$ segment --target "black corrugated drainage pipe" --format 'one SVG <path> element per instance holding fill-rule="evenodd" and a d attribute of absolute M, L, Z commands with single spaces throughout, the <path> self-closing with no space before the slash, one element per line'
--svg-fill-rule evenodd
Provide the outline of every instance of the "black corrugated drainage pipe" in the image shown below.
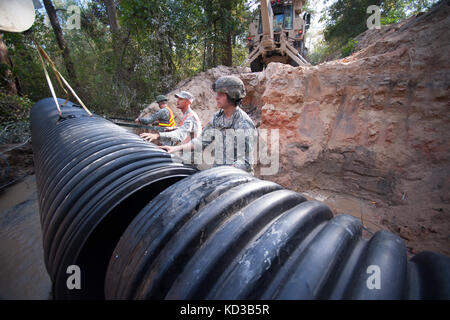
<path fill-rule="evenodd" d="M 446 256 L 431 252 L 421 252 L 408 261 L 404 241 L 388 231 L 377 231 L 370 240 L 363 238 L 361 221 L 350 215 L 333 215 L 327 206 L 317 201 L 308 201 L 298 193 L 284 189 L 275 183 L 260 180 L 232 167 L 219 167 L 199 172 L 176 183 L 159 194 L 135 217 L 121 238 L 109 262 L 105 285 L 105 295 L 107 299 L 364 299 L 450 299 L 450 259 Z"/>
<path fill-rule="evenodd" d="M 54 297 L 58 299 L 74 298 L 79 299 L 104 299 L 104 281 L 107 265 L 113 250 L 124 230 L 142 208 L 154 197 L 170 185 L 196 172 L 195 168 L 183 165 L 179 159 L 142 140 L 141 138 L 98 116 L 91 117 L 81 108 L 69 101 L 62 109 L 62 117 L 59 117 L 53 98 L 40 100 L 31 110 L 31 125 L 33 148 L 46 267 L 52 281 Z M 66 283 L 69 276 L 67 268 L 73 264 L 81 269 L 81 290 L 69 290 Z M 64 100 L 58 99 L 62 105 Z"/>
<path fill-rule="evenodd" d="M 408 261 L 404 241 L 390 232 L 379 231 L 369 239 L 363 238 L 361 221 L 349 215 L 334 216 L 327 206 L 317 201 L 308 201 L 301 195 L 268 181 L 261 180 L 233 167 L 220 167 L 198 172 L 193 168 L 180 164 L 178 159 L 143 141 L 138 137 L 99 117 L 88 117 L 83 110 L 72 105 L 63 107 L 63 120 L 59 118 L 52 100 L 46 99 L 34 105 L 31 115 L 34 153 L 47 269 L 53 281 L 55 298 L 160 299 L 450 299 L 450 258 L 434 252 L 421 252 Z M 82 272 L 82 290 L 67 290 L 67 266 L 77 264 Z"/>

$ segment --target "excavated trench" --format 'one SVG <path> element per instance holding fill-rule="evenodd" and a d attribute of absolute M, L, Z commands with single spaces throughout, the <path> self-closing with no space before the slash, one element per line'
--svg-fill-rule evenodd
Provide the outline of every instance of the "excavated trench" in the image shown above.
<path fill-rule="evenodd" d="M 48 231 L 48 212 L 54 209 L 40 192 L 41 218 L 43 222 L 46 264 L 56 298 L 277 298 L 405 298 L 448 297 L 448 260 L 439 255 L 417 253 L 431 250 L 450 256 L 449 140 L 450 124 L 448 113 L 450 69 L 447 58 L 442 53 L 450 50 L 445 36 L 450 25 L 448 6 L 444 4 L 429 13 L 377 31 L 370 30 L 358 37 L 358 51 L 350 57 L 313 67 L 294 67 L 273 63 L 262 73 L 247 73 L 238 68 L 218 67 L 182 83 L 169 95 L 169 104 L 174 105 L 176 91 L 188 90 L 197 97 L 193 105 L 205 125 L 216 110 L 211 84 L 221 75 L 238 74 L 244 82 L 248 93 L 243 106 L 260 129 L 279 129 L 280 169 L 274 176 L 262 176 L 257 167 L 257 179 L 229 172 L 211 172 L 223 175 L 223 180 L 204 182 L 201 187 L 186 182 L 198 198 L 189 205 L 170 194 L 181 177 L 170 178 L 157 190 L 141 175 L 126 188 L 132 197 L 114 197 L 105 202 L 114 210 L 103 210 L 101 198 L 90 198 L 94 189 L 78 190 L 92 201 L 82 220 L 50 218 L 57 223 Z M 392 295 L 368 295 L 362 285 L 363 264 L 388 251 L 391 260 L 401 261 L 400 268 L 387 267 L 396 287 L 388 287 Z M 18 248 L 36 246 L 40 239 L 30 241 L 22 235 L 32 228 L 32 214 L 18 214 L 29 202 L 18 199 L 13 210 L 2 210 L 2 242 Z M 205 188 L 212 182 L 233 200 L 233 190 L 250 193 L 256 200 L 253 206 L 264 213 L 264 206 L 257 207 L 257 200 L 268 196 L 289 199 L 289 207 L 277 207 L 261 216 L 261 220 L 251 220 L 251 210 L 243 210 L 252 203 L 222 202 L 219 194 Z M 50 143 L 46 143 L 44 151 L 35 150 L 38 189 L 51 193 L 55 186 L 66 192 L 71 188 L 49 184 L 47 175 L 65 153 Z M 67 263 L 78 263 L 88 270 L 84 292 L 68 292 L 64 286 L 64 269 Z M 333 243 L 344 258 L 338 261 L 321 246 L 321 233 L 329 241 L 335 236 L 347 240 Z M 44 269 L 44 264 L 24 266 L 25 273 L 13 273 L 25 289 L 31 274 Z M 0 274 L 1 284 L 14 295 L 14 281 L 7 276 L 14 268 L 5 263 Z M 60 140 L 68 143 L 78 135 L 80 112 L 75 111 L 68 137 Z M 294 290 L 288 286 L 289 280 L 300 288 L 305 277 L 313 279 L 316 291 Z M 318 219 L 314 222 L 306 222 L 301 212 L 316 203 Z M 48 296 L 48 278 L 41 281 L 40 298 Z M 64 171 L 65 164 L 59 163 L 60 179 L 76 165 L 73 161 Z M 175 221 L 167 206 L 177 207 L 184 213 Z M 71 232 L 66 237 L 46 234 L 57 232 L 60 225 Z M 286 230 L 286 238 L 271 238 L 273 230 Z M 198 174 L 183 172 L 183 181 L 195 181 Z M 306 254 L 312 248 L 324 253 L 321 257 Z M 96 132 L 75 143 L 86 142 L 100 134 Z M 320 278 L 309 272 L 315 268 L 327 276 Z M 144 151 L 141 165 L 151 165 Z M 265 249 L 270 241 L 277 243 L 267 254 Z M 17 229 L 14 223 L 20 220 L 27 222 Z M 227 238 L 227 232 L 238 235 L 235 240 Z M 229 286 L 232 281 L 240 281 L 241 287 Z M 104 235 L 110 232 L 114 235 L 111 243 Z M 336 278 L 330 272 L 337 270 L 343 275 Z M 220 253 L 210 249 L 222 244 Z M 69 151 L 76 154 L 78 146 L 74 145 Z M 104 143 L 115 138 L 106 134 Z M 3 252 L 2 261 L 12 260 Z M 189 234 L 187 226 L 198 226 Z M 60 134 L 49 126 L 48 133 Z M 127 142 L 140 143 L 128 136 Z M 66 208 L 78 204 L 74 199 Z M 108 127 L 117 134 L 125 132 Z M 131 174 L 139 168 L 127 168 Z M 89 128 L 88 118 L 82 128 Z M 147 145 L 149 155 L 155 151 Z M 147 202 L 153 198 L 158 206 Z M 53 236 L 63 243 L 51 241 Z M 242 222 L 246 227 L 235 229 Z M 58 201 L 65 202 L 63 193 Z M 199 262 L 210 258 L 206 265 Z M 142 115 L 151 111 L 152 105 Z M 155 230 L 165 231 L 156 235 Z"/>
<path fill-rule="evenodd" d="M 52 291 L 56 299 L 411 299 L 449 298 L 450 294 L 450 257 L 432 252 L 421 252 L 408 260 L 406 246 L 398 236 L 384 230 L 378 231 L 369 238 L 362 237 L 364 227 L 359 219 L 347 214 L 334 215 L 328 206 L 319 201 L 309 200 L 299 193 L 284 188 L 278 184 L 252 176 L 241 170 L 224 166 L 201 171 L 181 163 L 177 157 L 168 154 L 100 117 L 87 117 L 83 110 L 70 103 L 64 108 L 63 118 L 59 117 L 51 99 L 44 99 L 33 106 L 31 117 L 34 156 L 43 241 L 45 267 L 52 281 Z M 374 266 L 384 274 L 377 291 L 367 285 L 367 271 Z M 81 287 L 68 287 L 68 270 L 75 265 L 82 270 Z"/>

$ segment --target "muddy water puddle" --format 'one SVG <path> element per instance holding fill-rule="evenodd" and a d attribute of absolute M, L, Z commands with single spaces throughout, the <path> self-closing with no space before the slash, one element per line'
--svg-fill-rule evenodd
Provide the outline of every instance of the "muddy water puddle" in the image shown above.
<path fill-rule="evenodd" d="M 28 176 L 25 180 L 5 190 L 0 193 L 0 299 L 49 299 L 51 295 L 51 282 L 44 265 L 43 256 L 42 238 L 37 197 L 35 176 Z"/>

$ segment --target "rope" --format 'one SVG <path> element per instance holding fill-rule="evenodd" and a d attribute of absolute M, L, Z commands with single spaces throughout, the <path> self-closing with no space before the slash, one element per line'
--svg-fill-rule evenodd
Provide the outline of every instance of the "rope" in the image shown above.
<path fill-rule="evenodd" d="M 39 53 L 39 57 L 41 62 L 42 67 L 43 67 L 46 79 L 51 92 L 53 98 L 57 108 L 60 117 L 62 115 L 61 108 L 60 110 L 59 104 L 57 100 L 51 80 L 46 69 L 44 61 L 40 53 Z M 37 51 L 39 52 L 39 50 Z"/>
<path fill-rule="evenodd" d="M 66 86 L 88 114 L 90 117 L 92 114 L 81 100 L 73 89 L 62 75 L 57 69 L 55 65 L 51 59 L 41 46 L 33 39 L 34 44 L 35 43 L 44 71 L 49 87 L 58 110 L 60 116 L 62 115 L 61 111 L 59 107 L 54 89 L 47 71 L 45 65 L 44 58 L 48 62 L 52 69 L 57 79 L 59 84 L 66 94 L 66 100 L 62 106 L 63 106 L 67 103 L 69 96 L 68 91 L 64 88 L 64 84 Z"/>
<path fill-rule="evenodd" d="M 60 76 L 58 75 L 56 67 L 53 62 L 50 58 L 42 48 L 42 47 L 35 43 L 39 52 L 49 63 L 56 77 L 61 88 L 62 88 L 66 95 L 66 100 L 63 105 L 63 106 L 68 102 L 69 98 L 69 94 L 65 88 L 64 87 L 61 80 Z"/>

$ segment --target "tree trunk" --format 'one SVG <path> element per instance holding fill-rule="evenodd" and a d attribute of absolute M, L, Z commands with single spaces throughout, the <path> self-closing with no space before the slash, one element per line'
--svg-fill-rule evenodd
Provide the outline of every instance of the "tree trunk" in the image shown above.
<path fill-rule="evenodd" d="M 123 81 L 124 69 L 122 65 L 123 57 L 123 52 L 120 47 L 126 47 L 126 42 L 129 39 L 122 39 L 122 36 L 118 21 L 116 8 L 114 0 L 102 0 L 106 7 L 109 23 L 110 29 L 112 36 L 112 45 L 113 47 L 116 65 L 116 73 L 114 78 L 114 82 Z"/>
<path fill-rule="evenodd" d="M 208 41 L 207 40 L 206 49 L 206 65 L 205 70 L 207 70 L 211 68 L 212 64 L 212 46 L 210 42 Z"/>
<path fill-rule="evenodd" d="M 207 47 L 207 43 L 206 34 L 205 36 L 204 42 L 203 55 L 202 70 L 204 73 L 206 66 L 206 57 Z"/>
<path fill-rule="evenodd" d="M 2 65 L 0 69 L 2 71 L 3 71 L 0 76 L 1 76 L 6 83 L 7 93 L 8 94 L 17 94 L 18 92 L 16 83 L 15 78 L 11 70 L 12 68 L 12 63 L 8 55 L 6 44 L 4 43 L 2 34 L 0 34 L 0 65 Z"/>
<path fill-rule="evenodd" d="M 221 44 L 222 50 L 222 64 L 231 67 L 232 65 L 232 30 L 231 32 L 232 27 L 229 23 L 232 13 L 232 9 L 234 5 L 234 1 L 230 0 L 221 2 L 221 7 L 224 13 L 220 19 L 220 26 L 223 31 L 221 39 L 223 39 Z"/>
<path fill-rule="evenodd" d="M 176 71 L 176 67 L 174 62 L 173 61 L 172 57 L 173 53 L 173 49 L 172 49 L 174 46 L 171 39 L 172 39 L 171 34 L 167 35 L 168 49 L 168 53 L 167 51 L 168 57 L 168 61 L 170 73 L 171 75 L 175 75 Z"/>
<path fill-rule="evenodd" d="M 117 17 L 117 13 L 115 5 L 113 0 L 103 0 L 105 4 L 107 11 L 110 26 L 112 34 L 117 34 L 121 31 L 120 30 Z"/>
<path fill-rule="evenodd" d="M 117 13 L 115 5 L 113 0 L 103 0 L 104 4 L 105 4 L 109 21 L 110 29 L 112 34 L 113 42 L 113 46 L 116 57 L 119 57 L 120 51 L 120 30 L 117 17 Z"/>
<path fill-rule="evenodd" d="M 80 88 L 76 74 L 73 63 L 70 57 L 70 52 L 66 42 L 60 25 L 57 16 L 56 11 L 53 5 L 51 0 L 43 0 L 43 2 L 50 20 L 53 29 L 56 37 L 59 48 L 61 49 L 65 65 L 69 76 L 73 83 L 75 87 Z"/>
<path fill-rule="evenodd" d="M 216 67 L 217 65 L 217 42 L 216 40 L 217 36 L 217 32 L 216 21 L 214 21 L 213 28 L 214 32 L 213 45 L 213 66 L 211 67 Z"/>
<path fill-rule="evenodd" d="M 228 32 L 225 39 L 224 44 L 223 64 L 223 65 L 231 67 L 232 65 L 232 36 L 231 32 Z"/>

